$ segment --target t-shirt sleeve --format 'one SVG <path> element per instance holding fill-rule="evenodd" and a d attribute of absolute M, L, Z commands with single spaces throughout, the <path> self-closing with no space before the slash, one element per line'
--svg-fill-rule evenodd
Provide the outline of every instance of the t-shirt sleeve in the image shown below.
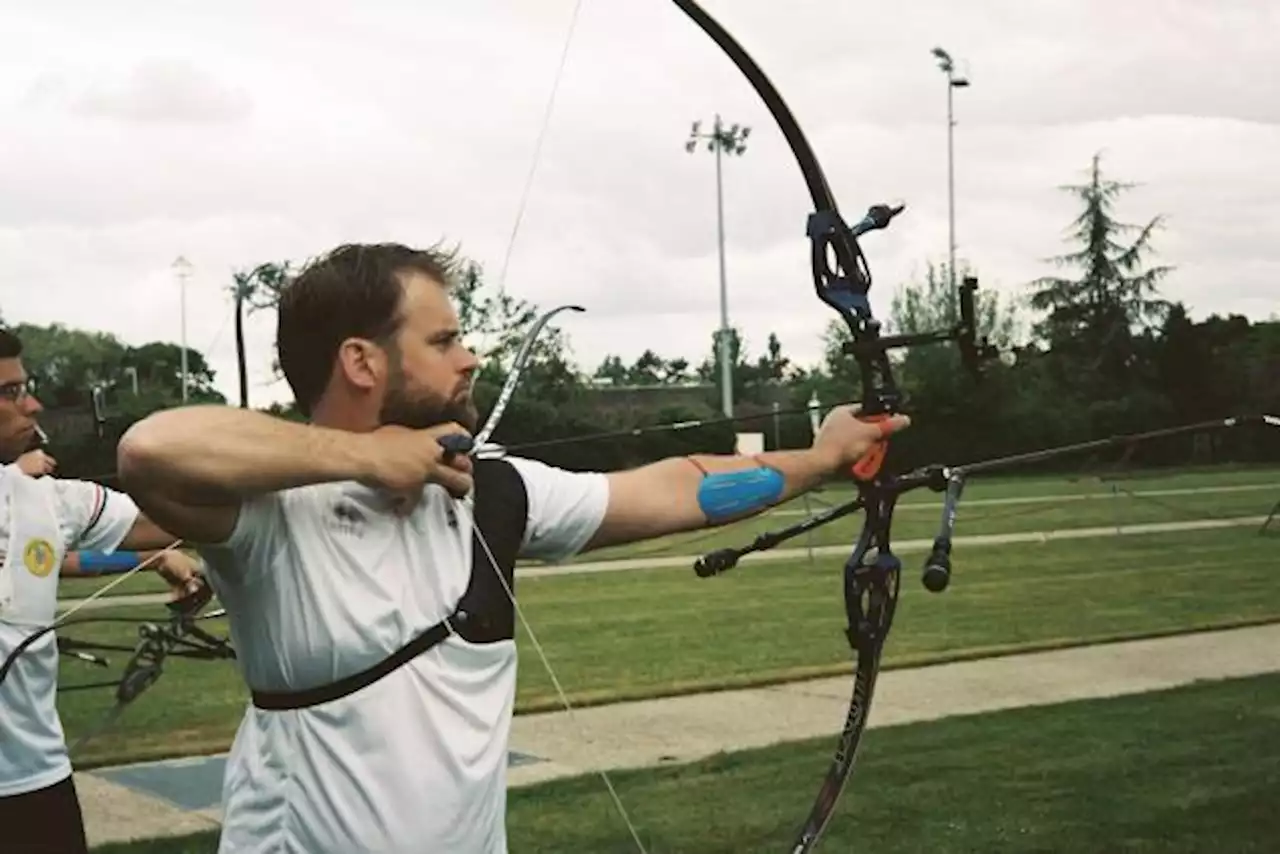
<path fill-rule="evenodd" d="M 90 481 L 49 478 L 52 488 L 65 550 L 90 550 L 111 553 L 119 546 L 138 518 L 139 509 L 130 496 Z"/>
<path fill-rule="evenodd" d="M 285 532 L 282 496 L 278 493 L 268 493 L 255 496 L 242 502 L 233 531 L 223 543 L 201 544 L 196 549 L 209 568 L 227 580 L 243 580 L 242 576 L 248 569 L 267 565 Z"/>
<path fill-rule="evenodd" d="M 566 559 L 582 549 L 599 528 L 607 510 L 609 495 L 608 481 L 604 474 L 595 472 L 573 472 L 553 467 L 538 461 L 509 457 L 507 459 L 522 477 L 528 499 L 528 509 L 524 540 L 520 553 L 522 557 L 553 561 Z"/>

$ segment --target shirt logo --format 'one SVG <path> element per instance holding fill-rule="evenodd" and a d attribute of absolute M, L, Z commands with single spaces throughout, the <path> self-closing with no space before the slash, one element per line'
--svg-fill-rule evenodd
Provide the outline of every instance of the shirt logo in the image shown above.
<path fill-rule="evenodd" d="M 356 504 L 346 499 L 340 499 L 333 507 L 333 518 L 330 523 L 330 527 L 342 533 L 358 537 L 362 535 L 363 526 L 366 520 L 364 514 Z"/>
<path fill-rule="evenodd" d="M 51 543 L 46 540 L 39 538 L 27 541 L 23 551 L 23 558 L 24 564 L 30 573 L 41 578 L 48 576 L 54 568 L 56 556 L 56 551 Z"/>

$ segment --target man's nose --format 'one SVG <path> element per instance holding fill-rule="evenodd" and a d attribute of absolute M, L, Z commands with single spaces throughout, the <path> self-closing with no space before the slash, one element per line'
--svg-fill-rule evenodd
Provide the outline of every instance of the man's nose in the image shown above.
<path fill-rule="evenodd" d="M 27 415 L 34 415 L 43 411 L 43 406 L 35 395 L 28 393 L 23 399 L 24 408 Z"/>

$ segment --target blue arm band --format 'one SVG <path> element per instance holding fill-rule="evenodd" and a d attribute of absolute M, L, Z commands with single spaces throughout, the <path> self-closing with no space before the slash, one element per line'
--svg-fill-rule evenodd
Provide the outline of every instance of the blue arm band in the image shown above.
<path fill-rule="evenodd" d="M 757 511 L 776 502 L 784 490 L 785 480 L 781 473 L 771 468 L 762 467 L 745 470 L 707 474 L 702 480 L 697 496 L 699 507 L 711 522 Z"/>
<path fill-rule="evenodd" d="M 139 553 L 130 551 L 117 551 L 109 554 L 99 551 L 86 550 L 79 552 L 81 570 L 86 573 L 99 574 L 114 574 L 126 572 L 136 567 L 140 560 Z"/>

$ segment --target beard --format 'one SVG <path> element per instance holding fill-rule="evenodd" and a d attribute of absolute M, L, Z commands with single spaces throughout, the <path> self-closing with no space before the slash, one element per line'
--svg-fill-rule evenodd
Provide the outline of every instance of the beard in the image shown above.
<path fill-rule="evenodd" d="M 454 421 L 472 434 L 476 432 L 479 419 L 478 411 L 469 392 L 450 400 L 427 392 L 409 393 L 402 375 L 396 375 L 388 387 L 379 415 L 381 424 L 393 424 L 412 429 L 424 429 Z"/>

